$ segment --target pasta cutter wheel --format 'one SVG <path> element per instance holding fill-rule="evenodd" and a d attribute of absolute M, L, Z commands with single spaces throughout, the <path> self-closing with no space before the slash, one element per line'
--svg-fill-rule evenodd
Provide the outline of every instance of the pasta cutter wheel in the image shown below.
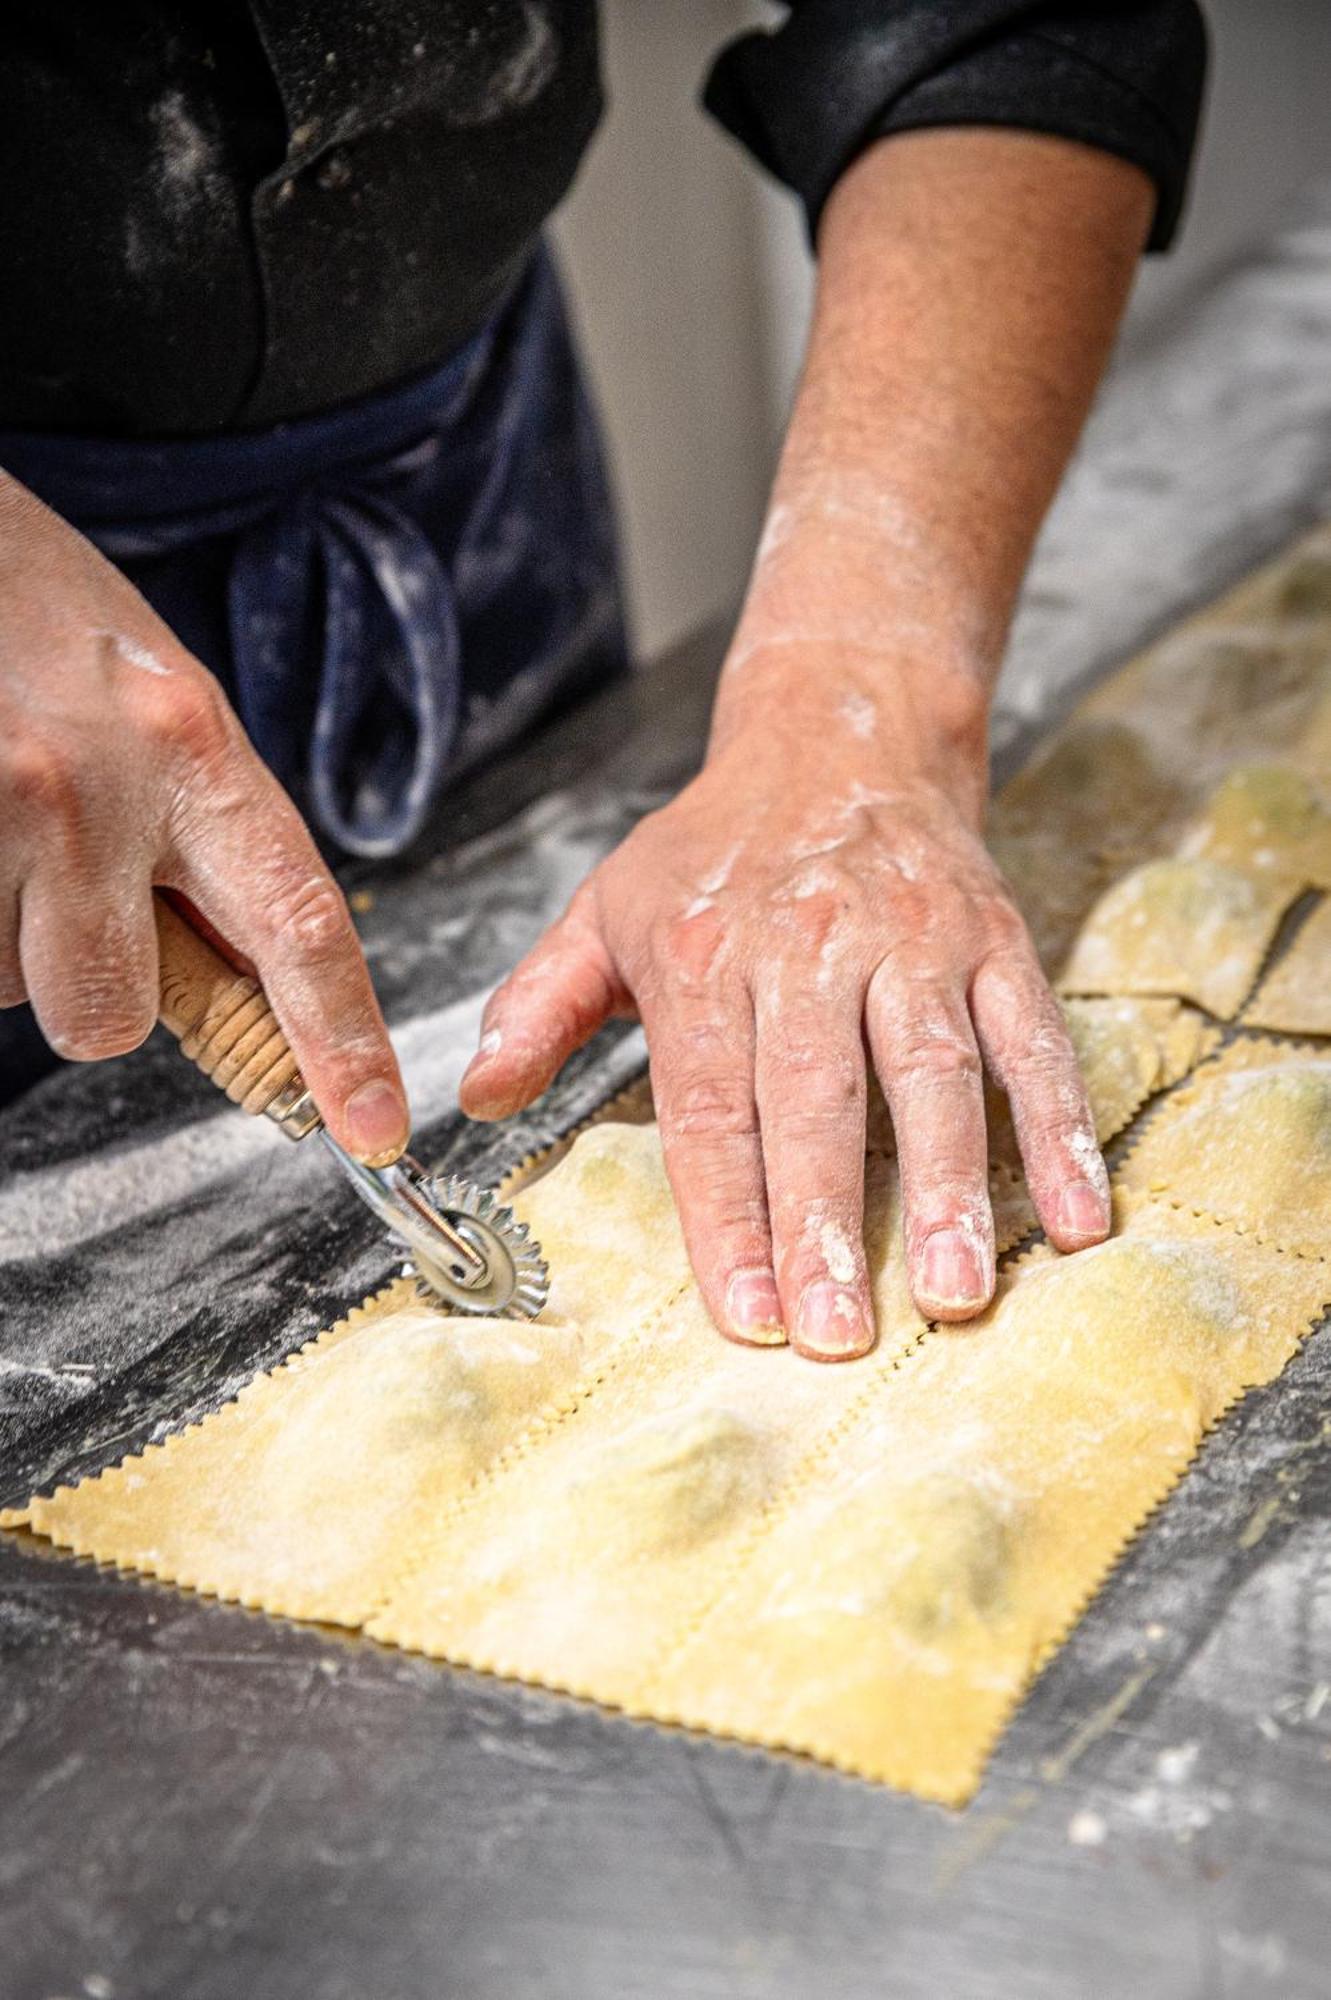
<path fill-rule="evenodd" d="M 549 1290 L 547 1266 L 524 1224 L 489 1191 L 457 1176 L 433 1177 L 406 1153 L 391 1162 L 369 1165 L 346 1153 L 327 1130 L 282 1031 L 256 979 L 236 971 L 160 893 L 154 899 L 160 963 L 160 1017 L 185 1052 L 230 1099 L 251 1113 L 267 1115 L 294 1141 L 318 1132 L 364 1200 L 410 1253 L 415 1274 L 452 1314 L 533 1320 L 543 1309 Z"/>
<path fill-rule="evenodd" d="M 492 1192 L 458 1176 L 431 1177 L 407 1154 L 386 1168 L 370 1168 L 346 1153 L 322 1127 L 321 1136 L 360 1193 L 392 1234 L 410 1250 L 414 1274 L 454 1314 L 527 1319 L 537 1318 L 547 1299 L 549 1287 L 548 1268 L 527 1228 Z"/>

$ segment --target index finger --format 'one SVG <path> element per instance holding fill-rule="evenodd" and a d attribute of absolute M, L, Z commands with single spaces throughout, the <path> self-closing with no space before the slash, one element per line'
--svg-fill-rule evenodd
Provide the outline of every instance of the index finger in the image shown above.
<path fill-rule="evenodd" d="M 410 1134 L 405 1090 L 346 901 L 289 797 L 245 746 L 230 759 L 226 776 L 201 796 L 197 783 L 184 796 L 163 881 L 184 893 L 230 945 L 250 958 L 332 1136 L 355 1156 L 373 1165 L 387 1164 L 401 1153 Z"/>

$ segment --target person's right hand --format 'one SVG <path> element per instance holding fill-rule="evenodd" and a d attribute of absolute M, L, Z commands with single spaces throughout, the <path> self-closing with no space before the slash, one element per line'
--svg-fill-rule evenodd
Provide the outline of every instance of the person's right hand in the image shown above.
<path fill-rule="evenodd" d="M 29 1000 L 50 1046 L 66 1059 L 93 1060 L 128 1052 L 146 1039 L 158 1015 L 158 968 L 152 890 L 164 884 L 187 898 L 235 953 L 253 964 L 328 1126 L 347 1149 L 370 1161 L 396 1157 L 409 1135 L 403 1086 L 347 906 L 293 804 L 252 750 L 217 681 L 175 638 L 126 579 L 79 534 L 14 481 L 0 473 L 0 1007 Z"/>

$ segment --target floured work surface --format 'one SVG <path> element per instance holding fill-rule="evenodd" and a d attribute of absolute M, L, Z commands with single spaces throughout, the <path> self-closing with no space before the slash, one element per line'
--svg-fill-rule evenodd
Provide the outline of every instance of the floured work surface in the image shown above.
<path fill-rule="evenodd" d="M 551 1307 L 536 1327 L 448 1320 L 396 1285 L 197 1426 L 9 1518 L 78 1552 L 267 1610 L 354 1627 L 390 1643 L 597 1698 L 638 1714 L 793 1750 L 950 1802 L 970 1796 L 998 1730 L 1121 1551 L 1233 1399 L 1279 1372 L 1331 1300 L 1331 1048 L 1219 1028 L 1241 1010 L 1286 913 L 1313 912 L 1289 950 L 1320 950 L 1314 896 L 1325 888 L 1331 751 L 1331 553 L 1314 541 L 1102 688 L 995 810 L 995 839 L 1061 986 L 1106 1141 L 1157 1100 L 1117 1168 L 1115 1238 L 1070 1260 L 1036 1246 L 1008 1258 L 993 1311 L 965 1328 L 927 1329 L 905 1289 L 891 1134 L 871 1124 L 866 1229 L 882 1331 L 874 1357 L 842 1368 L 725 1344 L 709 1325 L 689 1276 L 651 1125 L 600 1124 L 518 1199 L 556 1272 Z M 1000 1243 L 1012 1250 L 1032 1228 L 1002 1105 L 992 1118 Z M 1318 991 L 1317 966 L 1300 968 L 1300 991 Z"/>

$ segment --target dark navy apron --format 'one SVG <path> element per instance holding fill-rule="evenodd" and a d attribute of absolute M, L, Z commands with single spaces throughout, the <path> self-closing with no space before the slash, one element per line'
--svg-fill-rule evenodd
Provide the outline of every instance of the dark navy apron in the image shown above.
<path fill-rule="evenodd" d="M 163 443 L 0 432 L 0 464 L 83 533 L 130 578 L 178 637 L 220 679 L 257 750 L 302 809 L 326 854 L 389 857 L 402 851 L 425 826 L 451 779 L 509 743 L 560 701 L 621 671 L 627 657 L 611 507 L 599 443 L 551 263 L 542 251 L 496 318 L 437 371 L 360 403 L 262 431 Z M 45 1067 L 22 1009 L 0 1013 L 0 1103 Z"/>

